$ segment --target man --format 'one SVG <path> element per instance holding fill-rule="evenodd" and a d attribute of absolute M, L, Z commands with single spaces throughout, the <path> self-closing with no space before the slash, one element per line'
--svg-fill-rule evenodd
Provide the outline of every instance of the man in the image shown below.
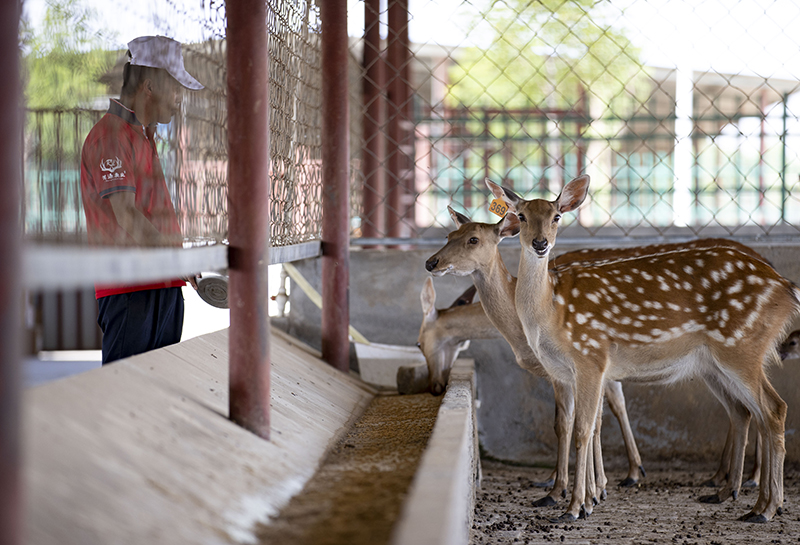
<path fill-rule="evenodd" d="M 185 70 L 180 43 L 162 36 L 144 36 L 129 42 L 129 62 L 125 65 L 120 100 L 112 100 L 108 111 L 89 133 L 82 149 L 81 188 L 90 244 L 108 246 L 181 247 L 182 237 L 157 153 L 154 135 L 157 123 L 168 123 L 180 105 L 181 86 L 191 90 L 203 89 L 202 85 Z M 95 286 L 99 307 L 98 322 L 103 332 L 102 361 L 104 365 L 119 359 L 179 342 L 183 323 L 184 302 L 181 290 L 186 280 L 176 278 L 167 281 L 137 285 Z"/>

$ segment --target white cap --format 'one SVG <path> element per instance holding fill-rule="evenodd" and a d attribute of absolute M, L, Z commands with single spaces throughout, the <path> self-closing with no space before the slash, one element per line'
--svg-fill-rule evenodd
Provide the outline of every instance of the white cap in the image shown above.
<path fill-rule="evenodd" d="M 180 43 L 172 39 L 162 36 L 144 36 L 135 39 L 128 43 L 131 58 L 130 65 L 158 68 L 165 70 L 184 87 L 193 90 L 203 89 L 204 86 L 185 70 Z"/>

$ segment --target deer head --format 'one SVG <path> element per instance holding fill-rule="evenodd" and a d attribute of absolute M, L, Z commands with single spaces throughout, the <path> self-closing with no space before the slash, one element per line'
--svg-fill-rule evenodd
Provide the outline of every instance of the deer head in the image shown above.
<path fill-rule="evenodd" d="M 589 175 L 584 175 L 573 180 L 566 185 L 555 201 L 548 201 L 541 199 L 526 201 L 512 191 L 486 179 L 486 183 L 495 197 L 504 200 L 509 206 L 510 211 L 516 214 L 519 224 L 521 246 L 526 251 L 534 252 L 537 257 L 546 259 L 555 242 L 558 227 L 562 214 L 575 210 L 581 205 L 587 196 L 589 183 Z"/>
<path fill-rule="evenodd" d="M 426 269 L 435 276 L 441 276 L 445 274 L 452 274 L 458 276 L 470 275 L 484 263 L 492 260 L 497 251 L 497 246 L 503 238 L 515 236 L 519 233 L 519 221 L 513 213 L 508 215 L 495 224 L 474 223 L 466 216 L 457 212 L 448 205 L 448 210 L 457 227 L 456 231 L 451 232 L 447 237 L 448 241 L 444 247 L 426 261 Z"/>
<path fill-rule="evenodd" d="M 420 296 L 423 313 L 423 320 L 420 328 L 417 345 L 425 357 L 429 373 L 430 392 L 437 396 L 444 393 L 452 366 L 460 352 L 468 348 L 470 342 L 448 330 L 446 320 L 440 320 L 440 312 L 435 306 L 436 294 L 431 277 L 425 280 Z M 471 304 L 475 294 L 475 289 L 473 285 L 452 304 L 451 309 Z M 441 311 L 446 314 L 449 309 Z"/>

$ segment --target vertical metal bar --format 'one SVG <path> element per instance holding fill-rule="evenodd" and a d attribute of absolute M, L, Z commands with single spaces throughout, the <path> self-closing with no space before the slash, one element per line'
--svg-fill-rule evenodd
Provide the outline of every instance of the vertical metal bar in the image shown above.
<path fill-rule="evenodd" d="M 229 298 L 230 302 L 229 367 L 229 407 L 231 420 L 259 436 L 268 440 L 270 428 L 270 370 L 267 268 L 269 261 L 269 101 L 267 22 L 267 9 L 265 0 L 228 0 L 226 4 L 227 16 L 227 63 L 229 166 Z"/>
<path fill-rule="evenodd" d="M 21 260 L 20 206 L 22 181 L 21 172 L 21 124 L 18 33 L 20 1 L 0 2 L 0 73 L 3 83 L 0 87 L 0 126 L 4 127 L 0 149 L 0 180 L 3 180 L 4 189 L 0 194 L 0 276 L 3 280 L 0 284 L 0 544 L 15 545 L 22 543 L 22 497 L 20 411 L 21 392 L 20 311 L 21 288 L 19 264 Z"/>
<path fill-rule="evenodd" d="M 404 150 L 403 110 L 406 90 L 403 79 L 403 68 L 407 62 L 408 52 L 406 47 L 408 30 L 408 0 L 389 0 L 388 15 L 388 35 L 386 77 L 387 89 L 387 138 L 386 147 L 387 163 L 386 184 L 387 202 L 386 220 L 389 237 L 402 237 L 407 235 L 404 223 L 405 209 L 405 193 L 404 172 L 407 166 Z"/>
<path fill-rule="evenodd" d="M 370 238 L 385 236 L 385 211 L 381 201 L 384 197 L 383 146 L 382 130 L 384 106 L 383 102 L 384 72 L 384 64 L 381 55 L 380 24 L 380 0 L 365 0 L 365 20 L 363 66 L 365 71 L 363 86 L 364 97 L 363 132 L 364 144 L 362 165 L 365 178 L 364 183 L 362 222 L 361 228 L 362 236 Z"/>
<path fill-rule="evenodd" d="M 785 221 L 787 190 L 787 185 L 786 172 L 787 166 L 786 155 L 788 131 L 788 93 L 784 93 L 782 97 L 783 103 L 782 128 L 781 145 L 782 154 L 781 159 L 781 221 Z"/>
<path fill-rule="evenodd" d="M 322 37 L 322 170 L 323 184 L 322 207 L 322 297 L 323 301 L 321 343 L 323 359 L 337 369 L 347 373 L 349 366 L 349 341 L 348 337 L 349 315 L 349 142 L 347 8 L 346 0 L 327 0 L 321 3 Z"/>

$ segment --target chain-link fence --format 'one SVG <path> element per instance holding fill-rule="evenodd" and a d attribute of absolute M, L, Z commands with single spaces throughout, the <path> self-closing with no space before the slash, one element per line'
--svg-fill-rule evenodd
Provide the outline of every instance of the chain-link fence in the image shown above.
<path fill-rule="evenodd" d="M 162 34 L 182 40 L 187 69 L 206 86 L 202 91 L 184 92 L 180 110 L 169 125 L 160 125 L 157 133 L 159 154 L 186 245 L 194 246 L 226 241 L 228 220 L 227 179 L 227 112 L 224 2 L 212 0 L 188 4 L 177 0 L 162 3 L 156 2 L 92 11 L 80 0 L 59 0 L 49 3 L 44 13 L 27 17 L 29 32 L 23 34 L 23 55 L 28 81 L 24 168 L 25 192 L 25 235 L 30 240 L 78 244 L 86 242 L 86 228 L 80 193 L 80 159 L 83 140 L 108 107 L 109 99 L 119 97 L 126 58 L 125 39 L 97 33 L 109 17 L 129 19 L 132 28 L 142 27 L 142 34 Z M 269 0 L 267 28 L 269 35 L 270 69 L 271 245 L 289 246 L 321 238 L 320 45 L 319 8 L 311 1 Z M 42 91 L 46 85 L 65 86 L 54 74 L 58 70 L 72 70 L 75 92 L 60 95 Z M 70 36 L 70 25 L 79 29 Z"/>
<path fill-rule="evenodd" d="M 488 220 L 486 176 L 529 197 L 555 198 L 564 182 L 583 172 L 592 175 L 591 197 L 564 232 L 574 236 L 656 238 L 679 236 L 797 237 L 800 218 L 800 126 L 798 122 L 800 79 L 800 36 L 792 30 L 800 19 L 800 6 L 788 0 L 670 0 L 548 0 L 533 2 L 522 0 L 350 0 L 352 56 L 361 61 L 366 85 L 355 90 L 364 95 L 363 144 L 358 146 L 364 204 L 357 233 L 366 237 L 436 237 L 451 224 L 445 207 L 449 204 L 479 220 Z"/>

